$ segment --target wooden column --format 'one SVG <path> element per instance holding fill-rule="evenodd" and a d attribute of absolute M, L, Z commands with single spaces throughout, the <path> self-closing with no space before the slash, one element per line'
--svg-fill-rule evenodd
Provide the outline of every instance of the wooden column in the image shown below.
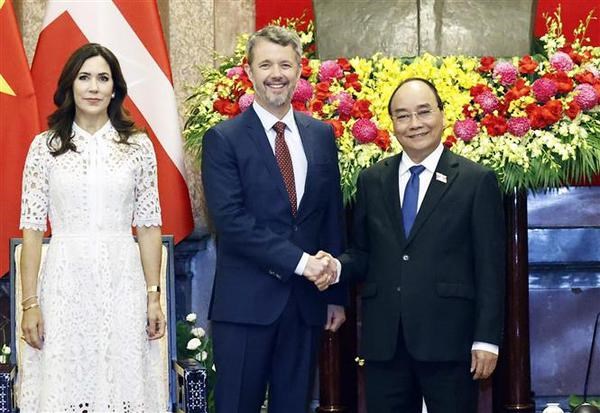
<path fill-rule="evenodd" d="M 506 314 L 504 338 L 504 344 L 501 349 L 499 373 L 496 378 L 496 383 L 499 391 L 493 393 L 500 397 L 495 403 L 499 411 L 510 413 L 535 413 L 535 405 L 532 399 L 529 345 L 529 315 L 527 209 L 527 191 L 515 189 L 505 197 L 505 216 L 507 227 L 507 268 L 506 291 Z"/>

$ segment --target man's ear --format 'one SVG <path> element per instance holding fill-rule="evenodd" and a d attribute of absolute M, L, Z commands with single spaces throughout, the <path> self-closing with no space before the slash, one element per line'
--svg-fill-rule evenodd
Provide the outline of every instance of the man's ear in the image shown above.
<path fill-rule="evenodd" d="M 244 63 L 243 68 L 245 72 L 252 82 L 252 73 L 250 65 L 248 63 Z"/>

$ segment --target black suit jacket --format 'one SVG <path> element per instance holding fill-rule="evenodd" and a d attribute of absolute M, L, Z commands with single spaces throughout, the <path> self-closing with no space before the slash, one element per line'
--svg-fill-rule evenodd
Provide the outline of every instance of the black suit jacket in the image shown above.
<path fill-rule="evenodd" d="M 296 112 L 294 114 L 307 160 L 307 173 L 304 193 L 295 218 L 292 214 L 288 195 L 282 176 L 262 125 L 252 107 L 247 111 L 208 130 L 203 140 L 202 163 L 202 177 L 208 210 L 217 232 L 217 256 L 216 273 L 209 315 L 210 320 L 250 324 L 267 325 L 275 321 L 282 312 L 291 294 L 295 294 L 303 319 L 310 325 L 324 325 L 327 303 L 346 304 L 345 287 L 341 285 L 322 293 L 310 281 L 294 272 L 303 252 L 314 254 L 321 249 L 333 253 L 343 252 L 343 209 L 334 132 L 329 125 Z"/>
<path fill-rule="evenodd" d="M 341 281 L 352 279 L 364 281 L 362 291 L 363 325 L 361 354 L 368 360 L 386 361 L 392 358 L 395 352 L 399 326 L 402 325 L 407 349 L 415 359 L 423 361 L 451 361 L 470 360 L 470 350 L 474 340 L 495 344 L 500 343 L 503 320 L 505 261 L 505 234 L 502 201 L 496 178 L 492 171 L 444 149 L 436 170 L 447 178 L 445 183 L 433 176 L 408 239 L 405 237 L 399 196 L 398 175 L 401 155 L 388 158 L 363 171 L 359 177 L 351 247 L 340 258 L 342 265 Z"/>

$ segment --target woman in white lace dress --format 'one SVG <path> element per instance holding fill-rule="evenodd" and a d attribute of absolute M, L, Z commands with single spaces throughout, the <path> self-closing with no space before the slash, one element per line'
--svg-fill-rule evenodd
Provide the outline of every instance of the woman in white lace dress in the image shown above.
<path fill-rule="evenodd" d="M 157 339 L 164 335 L 165 319 L 160 305 L 158 284 L 161 255 L 161 219 L 157 185 L 156 159 L 151 142 L 145 134 L 137 131 L 122 107 L 127 89 L 118 61 L 109 50 L 97 44 L 88 44 L 75 51 L 63 68 L 54 97 L 57 110 L 48 118 L 49 130 L 35 137 L 29 150 L 23 176 L 22 208 L 20 225 L 23 231 L 23 246 L 21 262 L 22 292 L 21 350 L 22 368 L 19 374 L 19 404 L 22 412 L 161 412 L 166 410 L 165 394 Z M 41 245 L 48 218 L 52 228 L 52 237 L 45 260 L 41 263 Z M 132 237 L 131 226 L 136 228 L 139 250 Z M 41 264 L 39 282 L 37 275 Z"/>

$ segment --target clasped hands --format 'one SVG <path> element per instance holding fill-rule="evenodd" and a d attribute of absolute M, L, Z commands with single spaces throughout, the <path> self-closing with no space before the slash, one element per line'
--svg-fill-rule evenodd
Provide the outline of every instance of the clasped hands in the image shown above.
<path fill-rule="evenodd" d="M 328 253 L 320 250 L 316 255 L 310 255 L 303 274 L 303 275 L 312 282 L 313 282 L 320 291 L 326 290 L 331 284 L 335 283 L 337 276 L 337 266 L 336 259 Z"/>

